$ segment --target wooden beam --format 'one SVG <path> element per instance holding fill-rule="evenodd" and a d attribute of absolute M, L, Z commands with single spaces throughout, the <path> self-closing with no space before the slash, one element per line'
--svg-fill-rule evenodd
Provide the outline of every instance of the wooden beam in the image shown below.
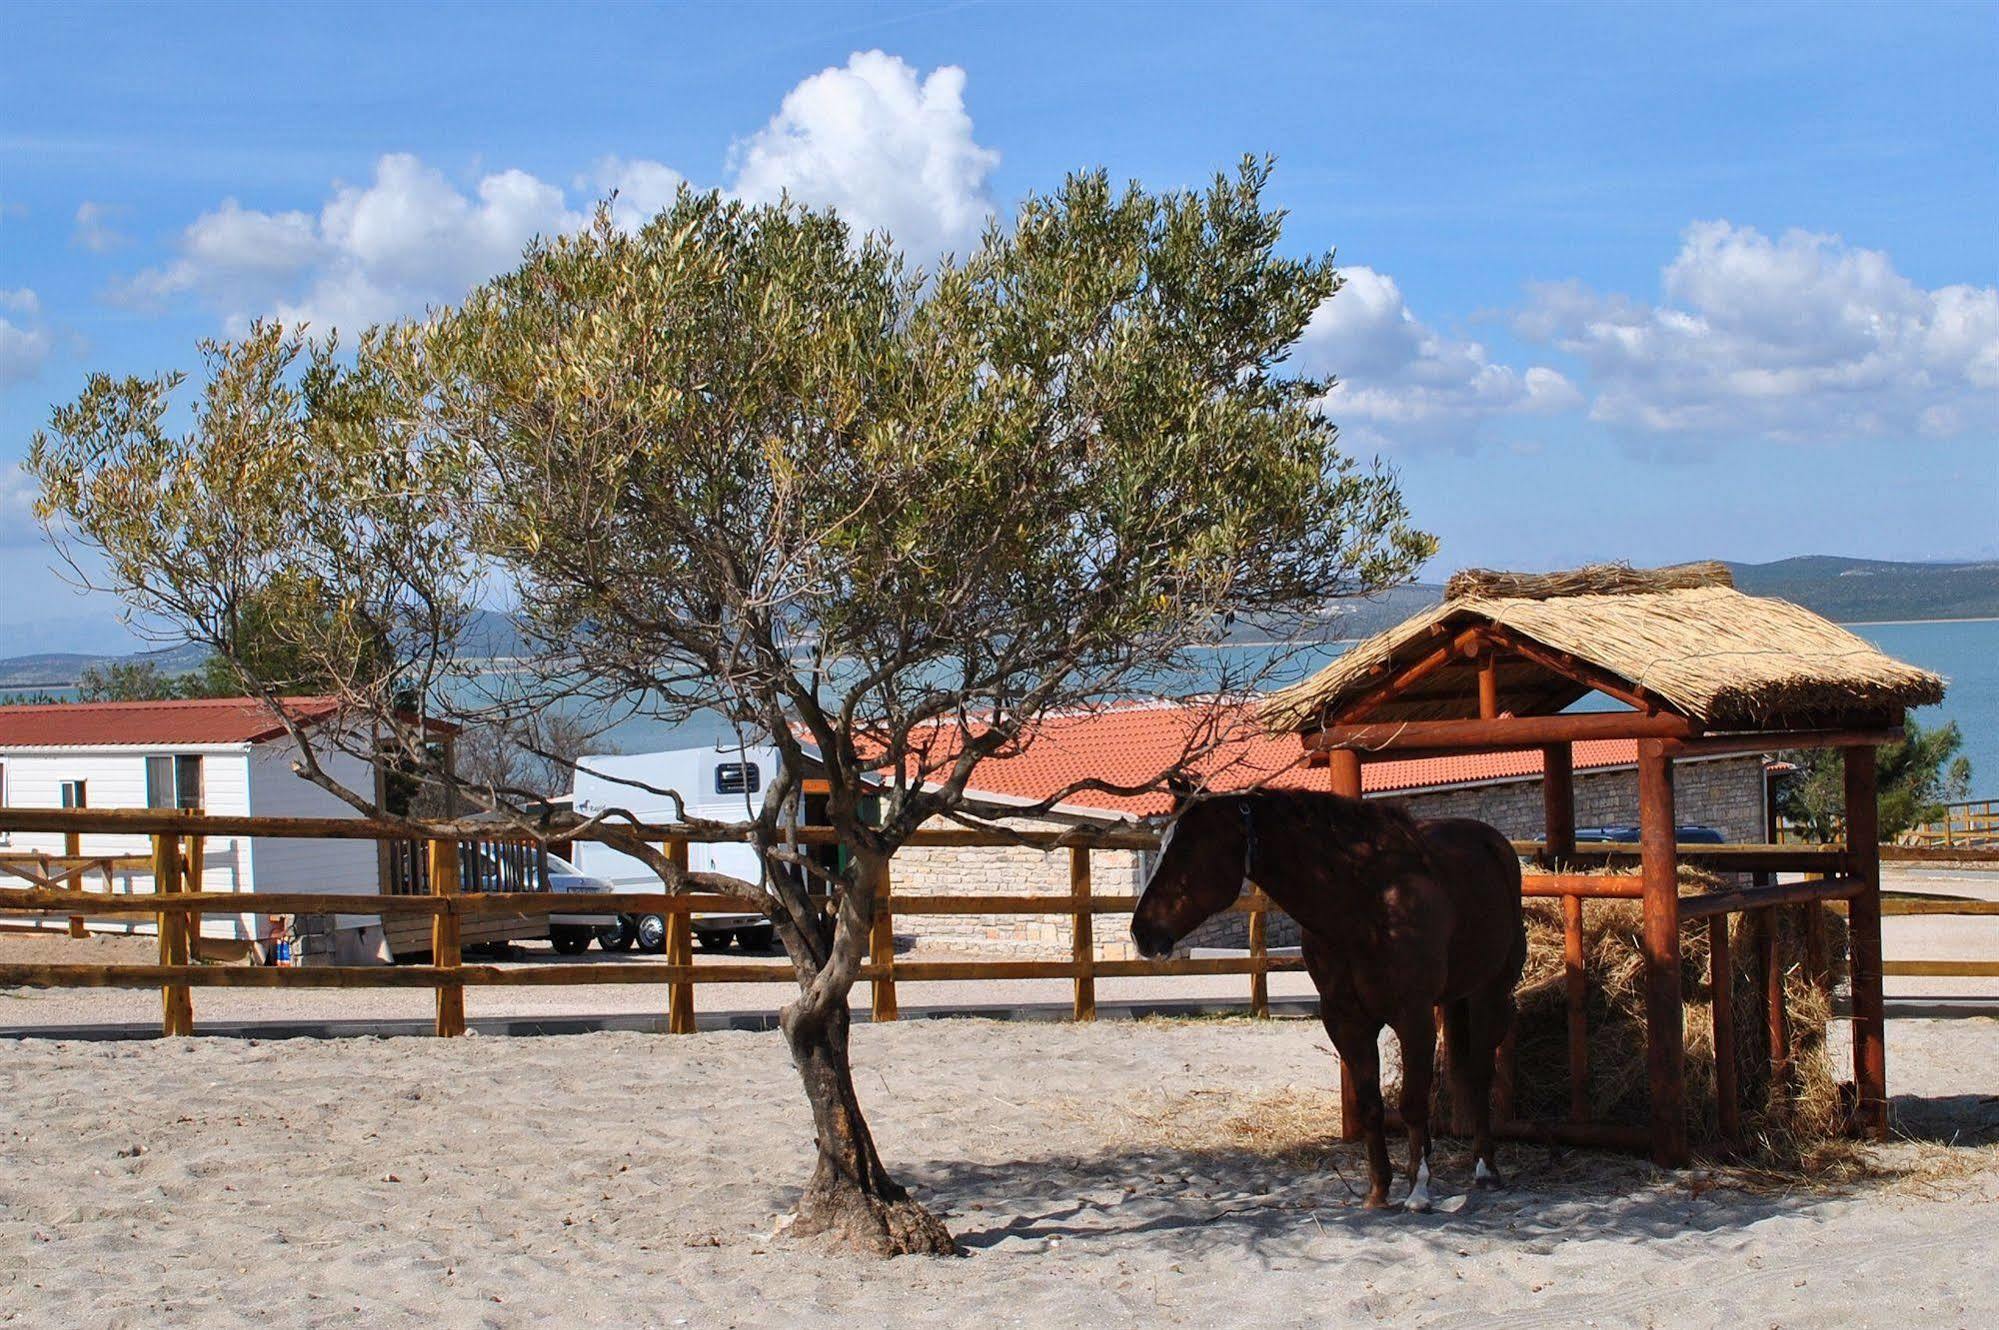
<path fill-rule="evenodd" d="M 1491 640 L 1499 646 L 1594 691 L 1600 692 L 1646 713 L 1670 713 L 1673 709 L 1664 699 L 1612 673 L 1573 655 L 1532 641 L 1502 625 L 1494 624 L 1488 629 Z"/>
<path fill-rule="evenodd" d="M 1564 935 L 1565 992 L 1571 1122 L 1580 1123 L 1589 1119 L 1587 990 L 1583 922 L 1583 897 L 1571 895 L 1563 899 Z"/>
<path fill-rule="evenodd" d="M 899 1007 L 895 985 L 892 888 L 889 864 L 885 861 L 876 874 L 874 893 L 876 904 L 870 932 L 871 959 L 881 976 L 872 982 L 871 1016 L 875 1021 L 890 1022 L 899 1019 Z"/>
<path fill-rule="evenodd" d="M 1905 735 L 1899 724 L 1874 727 L 1816 730 L 1786 730 L 1706 733 L 1696 737 L 1671 741 L 1671 753 L 1677 757 L 1710 756 L 1788 750 L 1881 745 L 1900 741 Z"/>
<path fill-rule="evenodd" d="M 159 960 L 162 967 L 187 968 L 190 963 L 187 927 L 188 915 L 184 913 L 161 913 L 156 915 Z M 153 873 L 156 894 L 171 896 L 182 891 L 182 849 L 179 836 L 157 835 L 153 842 Z M 185 983 L 170 981 L 162 985 L 162 1033 L 167 1037 L 193 1034 L 191 991 Z"/>
<path fill-rule="evenodd" d="M 1682 1167 L 1688 1156 L 1684 1090 L 1684 1011 L 1682 983 L 1672 761 L 1656 738 L 1640 741 L 1638 758 L 1642 861 L 1648 1080 L 1651 1097 L 1652 1157 L 1663 1167 Z"/>
<path fill-rule="evenodd" d="M 1573 745 L 1568 742 L 1543 746 L 1543 799 L 1545 859 L 1557 867 L 1573 856 L 1575 848 L 1575 818 L 1573 772 Z"/>
<path fill-rule="evenodd" d="M 1336 749 L 1329 753 L 1328 779 L 1331 793 L 1351 799 L 1363 798 L 1362 756 L 1359 752 L 1348 749 Z M 1343 1058 L 1340 1065 L 1341 1138 L 1348 1141 L 1360 1140 L 1362 1133 L 1357 1086 Z"/>
<path fill-rule="evenodd" d="M 432 918 L 432 960 L 434 967 L 446 972 L 457 969 L 462 963 L 461 929 L 458 915 L 448 907 L 451 900 L 460 893 L 459 843 L 447 840 L 434 840 L 428 843 L 428 873 L 430 894 L 446 903 L 446 907 Z M 438 987 L 436 994 L 435 1034 L 441 1037 L 461 1037 L 466 1031 L 463 986 L 447 983 Z"/>
<path fill-rule="evenodd" d="M 691 967 L 693 962 L 691 916 L 683 911 L 666 915 L 664 946 L 667 962 L 677 967 Z M 693 983 L 686 981 L 669 984 L 668 995 L 667 1028 L 669 1034 L 692 1034 L 696 1030 Z M 690 864 L 688 841 L 673 838 L 664 845 L 666 856 L 672 865 L 684 873 Z"/>
<path fill-rule="evenodd" d="M 1709 918 L 1711 1004 L 1714 1047 L 1718 1124 L 1724 1144 L 1732 1149 L 1740 1140 L 1740 1096 L 1737 1071 L 1733 999 L 1733 969 L 1730 951 L 1729 920 L 1724 913 Z"/>
<path fill-rule="evenodd" d="M 1637 739 L 1690 738 L 1697 732 L 1691 721 L 1674 714 L 1650 716 L 1631 712 L 1604 712 L 1471 720 L 1416 721 L 1330 727 L 1303 734 L 1303 744 L 1310 751 L 1338 751 L 1344 748 L 1399 756 L 1403 750 L 1474 751 L 1505 751 L 1540 747 L 1548 744 L 1599 739 L 1633 738 Z"/>
<path fill-rule="evenodd" d="M 1076 846 L 1070 850 L 1070 895 L 1074 903 L 1071 917 L 1072 937 L 1072 962 L 1075 967 L 1072 1016 L 1078 1022 L 1093 1022 L 1096 1017 L 1092 891 L 1090 850 Z"/>
<path fill-rule="evenodd" d="M 1835 877 L 1736 889 L 1682 898 L 1681 916 L 1689 920 L 1772 907 L 1851 898 L 1864 890 L 1864 883 L 1853 877 Z"/>
<path fill-rule="evenodd" d="M 1879 853 L 1879 815 L 1875 751 L 1871 746 L 1857 745 L 1842 749 L 1846 846 L 1850 856 L 1850 872 L 1860 885 L 1849 901 L 1848 914 L 1857 1126 L 1875 1139 L 1886 1139 L 1889 1125 L 1885 1062 L 1885 1016 L 1882 987 L 1883 971 Z"/>

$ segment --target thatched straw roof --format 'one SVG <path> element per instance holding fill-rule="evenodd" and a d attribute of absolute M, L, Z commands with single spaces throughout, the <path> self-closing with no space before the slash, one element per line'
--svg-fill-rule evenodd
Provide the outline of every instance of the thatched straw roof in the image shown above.
<path fill-rule="evenodd" d="M 1539 648 L 1550 660 L 1564 657 L 1596 669 L 1713 730 L 1812 728 L 1939 702 L 1946 686 L 1942 678 L 1893 659 L 1850 632 L 1787 601 L 1743 596 L 1720 564 L 1692 564 L 1652 571 L 1606 564 L 1564 573 L 1529 575 L 1470 570 L 1450 579 L 1445 602 L 1353 647 L 1316 676 L 1268 698 L 1262 715 L 1276 729 L 1313 729 L 1465 628 L 1487 624 Z M 1477 716 L 1477 670 L 1465 660 L 1434 671 L 1369 711 L 1367 721 L 1455 719 Z M 1501 711 L 1518 716 L 1559 712 L 1594 689 L 1574 673 L 1512 654 L 1498 664 Z"/>

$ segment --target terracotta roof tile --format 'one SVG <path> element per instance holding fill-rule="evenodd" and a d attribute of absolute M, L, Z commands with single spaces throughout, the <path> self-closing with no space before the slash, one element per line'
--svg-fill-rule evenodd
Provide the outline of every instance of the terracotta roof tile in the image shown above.
<path fill-rule="evenodd" d="M 971 780 L 972 792 L 1011 802 L 1037 802 L 1079 779 L 1094 778 L 1118 785 L 1138 785 L 1155 778 L 1188 750 L 1205 713 L 1198 709 L 1161 705 L 1136 705 L 1088 715 L 1049 718 L 1018 754 L 984 760 Z M 1245 713 L 1220 722 L 1214 748 L 1193 765 L 1205 774 L 1209 789 L 1225 791 L 1253 787 L 1327 789 L 1325 769 L 1304 767 L 1302 749 L 1295 735 L 1268 735 Z M 1363 767 L 1363 790 L 1374 795 L 1478 781 L 1538 777 L 1542 768 L 1542 753 L 1531 751 L 1369 763 Z M 1083 789 L 1064 798 L 1063 807 L 1138 816 L 1168 812 L 1172 797 L 1163 790 L 1133 796 Z M 1577 743 L 1573 752 L 1576 770 L 1597 769 L 1636 762 L 1635 740 L 1608 740 Z"/>
<path fill-rule="evenodd" d="M 76 703 L 0 706 L 0 749 L 83 746 L 128 747 L 186 744 L 256 743 L 282 736 L 286 732 L 261 701 L 249 697 L 151 702 Z M 295 717 L 307 722 L 322 720 L 337 711 L 337 701 L 329 697 L 290 697 L 282 700 Z"/>

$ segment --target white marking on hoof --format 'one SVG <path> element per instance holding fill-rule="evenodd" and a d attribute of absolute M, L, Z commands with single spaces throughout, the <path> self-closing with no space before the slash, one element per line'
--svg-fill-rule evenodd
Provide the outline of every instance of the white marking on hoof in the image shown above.
<path fill-rule="evenodd" d="M 1480 1158 L 1476 1161 L 1475 1174 L 1475 1182 L 1482 1184 L 1496 1184 L 1498 1179 L 1496 1173 L 1490 1169 L 1484 1159 Z"/>
<path fill-rule="evenodd" d="M 1405 1204 L 1410 1212 L 1425 1213 L 1432 1209 L 1432 1202 L 1429 1190 L 1430 1172 L 1426 1158 L 1420 1162 L 1417 1177 Z"/>

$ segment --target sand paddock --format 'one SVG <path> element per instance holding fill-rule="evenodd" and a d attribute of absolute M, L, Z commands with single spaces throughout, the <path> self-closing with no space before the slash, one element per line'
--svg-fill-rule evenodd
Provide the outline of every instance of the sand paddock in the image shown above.
<path fill-rule="evenodd" d="M 769 1034 L 300 1041 L 16 1042 L 0 1045 L 0 1324 L 351 1326 L 592 1324 L 730 1326 L 970 1325 L 1697 1324 L 1999 1324 L 1999 1158 L 1999 1105 L 1988 1095 L 1999 1021 L 1895 1021 L 1890 1046 L 1903 1120 L 1919 1136 L 1960 1139 L 1957 1147 L 1899 1144 L 1881 1155 L 1887 1170 L 1920 1170 L 1835 1195 L 1808 1188 L 1737 1190 L 1625 1160 L 1506 1147 L 1511 1191 L 1465 1196 L 1462 1159 L 1448 1150 L 1436 1215 L 1363 1212 L 1344 1183 L 1365 1171 L 1352 1150 L 1316 1151 L 1327 1167 L 1302 1168 L 1242 1130 L 1243 1111 L 1324 1095 L 1330 1067 L 1321 1030 L 1307 1021 L 1104 1022 L 1093 1026 L 923 1020 L 857 1030 L 856 1064 L 886 1155 L 965 1243 L 965 1259 L 846 1263 L 798 1253 L 769 1237 L 807 1168 L 807 1117 L 779 1039 Z"/>

